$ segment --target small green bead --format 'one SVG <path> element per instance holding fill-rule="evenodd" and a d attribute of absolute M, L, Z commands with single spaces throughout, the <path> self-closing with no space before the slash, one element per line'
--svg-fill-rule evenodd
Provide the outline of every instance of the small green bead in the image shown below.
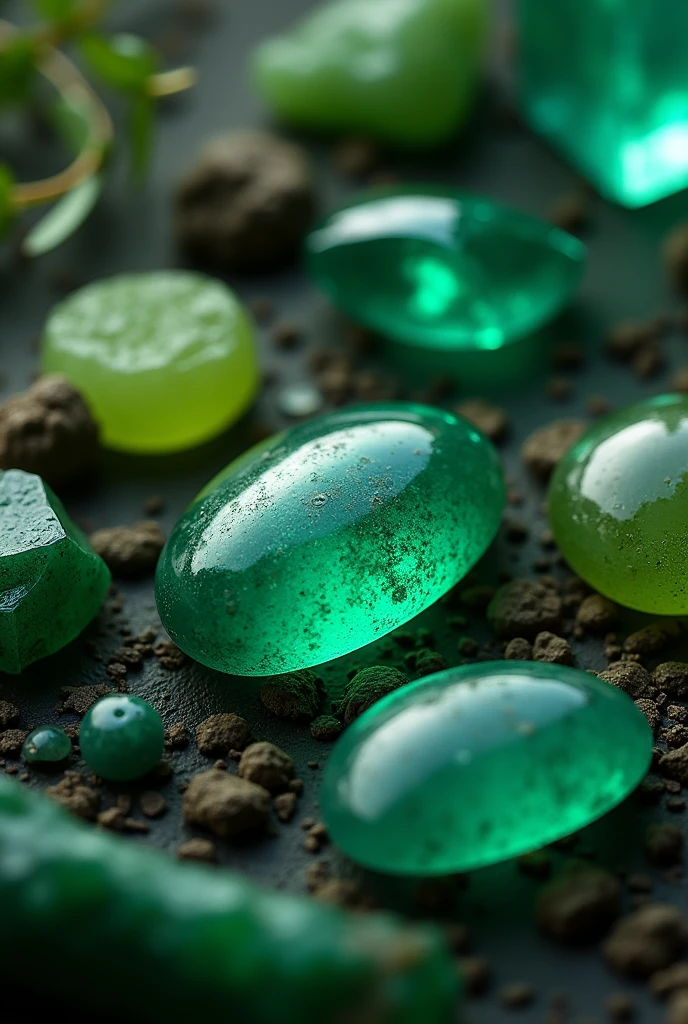
<path fill-rule="evenodd" d="M 370 868 L 399 874 L 428 875 L 464 871 L 496 863 L 537 848 L 580 829 L 622 801 L 640 783 L 651 761 L 653 737 L 644 715 L 622 691 L 585 672 L 553 664 L 496 662 L 450 669 L 400 689 L 379 701 L 350 725 L 336 745 L 326 767 L 320 800 L 324 820 L 334 842 L 351 858 Z"/>
<path fill-rule="evenodd" d="M 621 604 L 645 612 L 662 615 L 688 614 L 688 395 L 662 395 L 619 410 L 599 421 L 568 451 L 556 469 L 549 489 L 549 518 L 557 544 L 571 568 L 595 589 Z"/>
<path fill-rule="evenodd" d="M 158 712 L 144 700 L 128 694 L 112 694 L 101 699 L 89 709 L 82 722 L 79 738 L 82 755 L 91 769 L 99 776 L 116 781 L 127 781 L 140 777 L 152 769 L 161 758 L 164 747 L 164 727 Z"/>
<path fill-rule="evenodd" d="M 559 312 L 578 286 L 585 267 L 586 249 L 580 241 L 565 232 L 525 214 L 493 202 L 438 187 L 370 192 L 334 212 L 306 239 L 309 271 L 335 305 L 353 318 L 385 336 L 415 346 L 440 350 L 494 350 L 536 329 Z"/>
<path fill-rule="evenodd" d="M 59 762 L 68 756 L 72 749 L 71 741 L 62 728 L 51 725 L 43 725 L 31 731 L 24 742 L 22 749 L 22 758 L 28 762 Z"/>

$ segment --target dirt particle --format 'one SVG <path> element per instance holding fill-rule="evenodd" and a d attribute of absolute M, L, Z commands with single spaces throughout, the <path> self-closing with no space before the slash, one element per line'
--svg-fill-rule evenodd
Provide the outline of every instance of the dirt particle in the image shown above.
<path fill-rule="evenodd" d="M 564 194 L 557 199 L 551 209 L 549 218 L 552 223 L 563 230 L 576 235 L 582 232 L 588 224 L 590 212 L 590 200 L 587 192 L 580 188 Z"/>
<path fill-rule="evenodd" d="M 154 570 L 165 542 L 165 537 L 155 520 L 145 520 L 130 526 L 118 526 L 101 529 L 91 535 L 90 540 L 97 553 L 103 558 L 115 577 L 130 579 L 139 579 L 150 575 Z"/>
<path fill-rule="evenodd" d="M 619 615 L 617 606 L 608 599 L 598 594 L 592 594 L 585 597 L 579 606 L 576 615 L 576 624 L 589 633 L 602 636 L 614 629 L 617 624 Z"/>
<path fill-rule="evenodd" d="M 293 817 L 297 808 L 298 798 L 296 794 L 292 792 L 285 792 L 279 794 L 274 798 L 273 805 L 278 818 L 283 822 L 289 822 Z"/>
<path fill-rule="evenodd" d="M 487 609 L 488 620 L 496 634 L 503 639 L 521 638 L 534 639 L 538 633 L 545 631 L 556 632 L 561 625 L 563 607 L 561 599 L 552 589 L 542 582 L 523 579 L 517 579 L 505 584 L 498 589 Z"/>
<path fill-rule="evenodd" d="M 340 708 L 345 725 L 348 725 L 366 710 L 383 697 L 409 682 L 408 677 L 399 670 L 390 666 L 371 666 L 356 673 L 346 686 Z"/>
<path fill-rule="evenodd" d="M 169 749 L 175 750 L 184 748 L 188 743 L 188 737 L 185 722 L 177 722 L 165 730 L 165 746 Z"/>
<path fill-rule="evenodd" d="M 678 292 L 688 292 L 688 222 L 684 222 L 675 227 L 666 237 L 663 243 L 663 258 L 665 267 L 670 280 Z"/>
<path fill-rule="evenodd" d="M 622 992 L 616 992 L 610 994 L 605 1001 L 605 1006 L 607 1014 L 611 1021 L 615 1024 L 623 1024 L 633 1018 L 636 1012 L 636 1004 L 632 997 L 626 993 Z"/>
<path fill-rule="evenodd" d="M 658 623 L 654 623 L 639 630 L 628 636 L 623 645 L 623 650 L 627 653 L 639 654 L 643 657 L 650 657 L 662 651 L 670 640 L 678 638 L 682 632 L 676 620 L 666 620 Z"/>
<path fill-rule="evenodd" d="M 212 769 L 192 777 L 182 797 L 182 810 L 184 818 L 188 823 L 206 827 L 219 836 L 227 838 L 246 832 L 264 830 L 268 822 L 270 807 L 270 794 L 263 788 L 247 780 L 224 772 Z"/>
<path fill-rule="evenodd" d="M 598 675 L 601 679 L 621 689 L 633 699 L 644 698 L 652 699 L 656 696 L 657 690 L 649 673 L 641 665 L 628 661 L 619 661 L 609 665 L 607 669 Z"/>
<path fill-rule="evenodd" d="M 636 706 L 640 709 L 645 716 L 652 731 L 656 733 L 662 722 L 662 714 L 657 704 L 653 701 L 647 698 L 640 698 L 635 701 Z"/>
<path fill-rule="evenodd" d="M 251 735 L 250 728 L 246 720 L 239 716 L 231 713 L 219 713 L 208 717 L 196 727 L 196 735 L 199 752 L 205 756 L 226 755 L 231 749 L 243 751 L 249 742 Z"/>
<path fill-rule="evenodd" d="M 645 852 L 648 859 L 651 863 L 661 866 L 670 866 L 682 862 L 684 846 L 684 837 L 683 832 L 678 826 L 666 823 L 653 823 L 648 827 L 645 837 Z"/>
<path fill-rule="evenodd" d="M 434 674 L 447 668 L 447 663 L 444 657 L 437 651 L 426 649 L 422 649 L 415 654 L 415 671 L 417 676 L 422 677 Z"/>
<path fill-rule="evenodd" d="M 176 671 L 182 668 L 189 660 L 186 654 L 180 650 L 174 642 L 170 640 L 162 640 L 155 646 L 154 651 L 155 656 L 159 665 L 167 670 Z"/>
<path fill-rule="evenodd" d="M 19 757 L 24 742 L 29 732 L 18 729 L 9 729 L 0 733 L 0 757 L 5 758 L 15 758 Z"/>
<path fill-rule="evenodd" d="M 528 661 L 532 660 L 532 656 L 533 652 L 531 643 L 523 637 L 516 637 L 508 642 L 505 649 L 504 656 L 506 660 L 521 660 Z"/>
<path fill-rule="evenodd" d="M 688 989 L 688 962 L 680 962 L 656 972 L 649 978 L 649 987 L 654 996 L 659 999 L 665 999 L 680 989 Z"/>
<path fill-rule="evenodd" d="M 473 956 L 460 958 L 457 963 L 460 975 L 463 980 L 466 992 L 469 997 L 478 997 L 484 995 L 489 989 L 492 979 L 491 967 L 488 960 L 482 957 Z"/>
<path fill-rule="evenodd" d="M 533 646 L 533 659 L 540 662 L 573 666 L 573 653 L 570 645 L 566 639 L 544 630 L 536 635 Z"/>
<path fill-rule="evenodd" d="M 99 805 L 99 795 L 94 789 L 86 785 L 77 772 L 66 772 L 62 780 L 54 786 L 47 787 L 45 791 L 47 795 L 72 813 L 82 818 L 95 821 L 97 817 Z"/>
<path fill-rule="evenodd" d="M 532 986 L 525 982 L 515 982 L 502 987 L 499 994 L 499 999 L 501 1004 L 504 1008 L 513 1010 L 526 1008 L 532 1004 L 535 998 L 535 992 Z"/>
<path fill-rule="evenodd" d="M 142 813 L 149 818 L 157 818 L 162 816 L 167 810 L 167 802 L 162 794 L 153 790 L 142 792 L 139 798 Z"/>
<path fill-rule="evenodd" d="M 316 717 L 322 701 L 322 680 L 311 670 L 305 669 L 270 678 L 262 686 L 260 696 L 262 702 L 268 710 L 278 717 L 297 721 L 310 721 Z"/>
<path fill-rule="evenodd" d="M 652 680 L 657 689 L 673 697 L 680 699 L 688 696 L 688 663 L 678 662 L 665 662 L 657 666 L 652 674 Z"/>
<path fill-rule="evenodd" d="M 0 700 L 0 729 L 4 730 L 11 726 L 15 725 L 19 721 L 20 713 L 18 707 L 11 702 Z"/>
<path fill-rule="evenodd" d="M 277 746 L 269 742 L 263 741 L 252 744 L 245 749 L 239 763 L 238 772 L 241 777 L 262 787 L 272 793 L 277 793 L 287 788 L 288 784 L 294 773 L 294 764 L 292 758 Z"/>
<path fill-rule="evenodd" d="M 322 742 L 333 742 L 340 734 L 342 730 L 342 724 L 336 717 L 329 715 L 324 715 L 315 719 L 311 724 L 310 728 L 311 736 L 315 739 Z"/>
<path fill-rule="evenodd" d="M 575 862 L 543 888 L 537 901 L 536 912 L 537 923 L 545 935 L 558 942 L 571 945 L 578 945 L 595 941 L 605 934 L 620 912 L 620 886 L 618 880 L 606 870 Z"/>
<path fill-rule="evenodd" d="M 632 978 L 645 978 L 659 970 L 668 967 L 681 955 L 688 945 L 688 932 L 680 911 L 672 906 L 658 903 L 645 905 L 618 922 L 602 947 L 606 962 L 617 973 Z"/>
<path fill-rule="evenodd" d="M 455 411 L 479 429 L 494 443 L 498 443 L 505 439 L 508 428 L 508 419 L 505 410 L 481 398 L 466 399 L 456 406 Z"/>
<path fill-rule="evenodd" d="M 675 779 L 683 785 L 688 784 L 688 743 L 678 748 L 671 750 L 662 756 L 659 761 L 658 768 L 661 774 L 671 779 Z"/>
<path fill-rule="evenodd" d="M 183 860 L 189 860 L 207 863 L 211 863 L 215 862 L 217 858 L 216 847 L 212 840 L 203 838 L 193 838 L 182 843 L 177 847 L 176 854 L 177 858 Z"/>
<path fill-rule="evenodd" d="M 521 456 L 526 467 L 541 480 L 547 480 L 558 462 L 568 450 L 580 437 L 587 428 L 586 421 L 571 419 L 561 419 L 538 429 L 526 439 L 521 449 Z"/>

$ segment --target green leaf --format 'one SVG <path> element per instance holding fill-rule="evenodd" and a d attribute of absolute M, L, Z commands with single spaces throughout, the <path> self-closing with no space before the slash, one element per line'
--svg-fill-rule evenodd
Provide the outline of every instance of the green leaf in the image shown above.
<path fill-rule="evenodd" d="M 145 94 L 132 99 L 130 107 L 128 124 L 131 168 L 134 176 L 141 178 L 146 174 L 150 160 L 154 129 L 154 101 Z"/>
<path fill-rule="evenodd" d="M 40 17 L 48 21 L 55 22 L 60 22 L 65 20 L 75 13 L 78 6 L 78 0 L 32 0 L 33 5 Z"/>
<path fill-rule="evenodd" d="M 108 39 L 98 35 L 90 35 L 84 38 L 80 45 L 82 54 L 92 70 L 96 74 L 107 84 L 116 90 L 127 93 L 145 93 L 148 80 L 158 70 L 158 60 L 154 49 L 141 38 L 130 34 L 119 34 Z"/>
<path fill-rule="evenodd" d="M 36 44 L 33 38 L 23 33 L 17 33 L 9 42 L 0 49 L 0 105 L 21 103 L 27 98 L 33 82 L 35 73 Z"/>
<path fill-rule="evenodd" d="M 69 100 L 59 96 L 50 109 L 50 116 L 55 129 L 69 150 L 75 154 L 81 152 L 87 145 L 90 135 L 90 107 L 85 103 L 79 105 L 71 96 Z"/>
<path fill-rule="evenodd" d="M 97 174 L 87 178 L 56 202 L 39 222 L 27 234 L 22 245 L 23 253 L 34 258 L 53 250 L 72 235 L 88 216 L 98 199 L 102 190 L 102 177 Z"/>
<path fill-rule="evenodd" d="M 12 201 L 12 191 L 14 184 L 14 177 L 8 166 L 0 163 L 0 237 L 7 233 L 11 225 L 14 218 L 14 211 Z"/>

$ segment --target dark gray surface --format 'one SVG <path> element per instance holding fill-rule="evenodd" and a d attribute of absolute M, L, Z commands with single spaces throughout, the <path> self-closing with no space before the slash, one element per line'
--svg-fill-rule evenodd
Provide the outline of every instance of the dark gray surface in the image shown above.
<path fill-rule="evenodd" d="M 84 281 L 121 271 L 154 269 L 179 263 L 171 246 L 170 195 L 175 183 L 209 133 L 266 120 L 246 78 L 246 58 L 255 42 L 313 5 L 307 0 L 238 0 L 217 4 L 218 15 L 206 31 L 188 41 L 201 74 L 198 89 L 162 111 L 152 179 L 145 189 L 132 195 L 121 174 L 84 230 L 60 251 L 34 265 L 0 273 L 0 364 L 5 374 L 4 395 L 26 387 L 36 364 L 34 341 L 56 296 L 52 275 L 67 268 Z M 593 201 L 589 270 L 574 309 L 535 344 L 522 344 L 471 367 L 464 361 L 454 368 L 465 393 L 494 393 L 509 412 L 512 433 L 503 453 L 509 475 L 526 500 L 515 514 L 534 525 L 531 540 L 517 547 L 498 540 L 475 576 L 493 582 L 500 568 L 531 577 L 545 523 L 541 511 L 543 492 L 527 480 L 518 458 L 519 443 L 536 427 L 558 416 L 583 415 L 587 395 L 602 392 L 617 406 L 665 389 L 669 370 L 650 382 L 639 383 L 626 368 L 611 365 L 600 349 L 605 327 L 621 318 L 649 315 L 674 305 L 658 261 L 659 243 L 667 227 L 688 213 L 688 196 L 681 195 L 649 209 L 630 213 Z M 607 973 L 597 951 L 573 954 L 554 947 L 537 937 L 530 910 L 538 886 L 509 865 L 475 873 L 450 915 L 471 925 L 475 952 L 491 959 L 497 987 L 510 981 L 529 980 L 537 990 L 537 1002 L 517 1016 L 525 1024 L 545 1020 L 548 995 L 559 990 L 571 995 L 571 1020 L 604 1019 L 604 996 L 625 987 Z M 307 787 L 294 823 L 279 827 L 276 839 L 240 848 L 219 843 L 223 862 L 272 887 L 302 891 L 304 870 L 313 857 L 303 851 L 299 818 L 313 814 L 320 772 L 306 767 L 308 760 L 323 762 L 328 749 L 311 741 L 308 731 L 267 716 L 258 699 L 256 682 L 225 677 L 196 665 L 173 674 L 148 661 L 143 672 L 130 677 L 131 688 L 159 708 L 167 723 L 184 720 L 191 728 L 213 711 L 235 711 L 246 715 L 258 737 L 273 740 L 294 756 Z M 436 157 L 385 161 L 410 179 L 446 182 L 483 193 L 541 216 L 575 182 L 573 172 L 526 132 L 505 128 L 497 115 L 498 101 L 490 94 L 463 140 Z M 168 531 L 198 488 L 247 444 L 252 427 L 247 422 L 213 444 L 180 457 L 145 459 L 106 454 L 99 474 L 79 488 L 62 493 L 70 512 L 93 528 L 141 519 L 144 499 L 158 493 L 167 503 L 160 520 Z M 307 345 L 328 345 L 342 326 L 297 268 L 264 279 L 231 281 L 243 298 L 267 294 L 276 300 L 280 318 L 302 325 L 307 342 L 294 353 L 278 353 L 263 336 L 263 363 L 286 381 L 307 378 Z M 1 679 L 0 696 L 21 703 L 24 726 L 52 720 L 61 685 L 104 680 L 104 669 L 75 644 L 18 677 Z M 650 814 L 630 803 L 585 833 L 583 846 L 601 849 L 601 862 L 647 870 L 638 848 Z M 163 790 L 171 808 L 146 839 L 126 839 L 172 849 L 191 832 L 181 824 L 177 783 L 208 763 L 192 747 L 172 756 L 176 775 Z M 573 375 L 574 397 L 560 406 L 545 397 L 544 384 L 550 372 L 546 347 L 557 340 L 579 340 L 589 349 L 585 369 Z M 169 25 L 173 3 L 123 4 L 117 19 L 124 27 L 154 34 Z M 135 631 L 158 622 L 150 583 L 123 586 L 125 623 Z M 406 375 L 409 395 L 437 369 L 430 357 L 392 349 L 383 357 Z M 347 186 L 331 168 L 326 144 L 309 144 L 317 170 L 322 208 L 344 193 Z M 426 613 L 410 627 L 427 626 L 450 664 L 458 663 L 457 634 L 448 629 L 444 607 Z M 324 667 L 323 674 L 335 691 L 351 666 L 376 663 L 375 647 Z M 470 1006 L 467 1019 L 478 1024 L 507 1021 L 514 1013 L 500 1009 L 495 994 Z M 255 419 L 276 428 L 285 422 L 274 409 L 274 386 L 264 390 Z M 574 644 L 581 667 L 604 667 L 601 643 Z M 668 368 L 687 362 L 683 337 L 667 341 Z M 656 895 L 685 905 L 684 887 L 657 880 Z M 640 1021 L 657 1019 L 660 1009 L 639 992 Z M 382 901 L 394 904 L 400 896 L 392 882 L 378 880 Z M 119 646 L 113 630 L 102 641 L 104 655 Z M 478 620 L 466 632 L 489 641 L 485 627 Z M 45 781 L 33 772 L 31 785 Z M 336 865 L 331 849 L 324 858 Z M 633 616 L 628 628 L 644 619 Z"/>

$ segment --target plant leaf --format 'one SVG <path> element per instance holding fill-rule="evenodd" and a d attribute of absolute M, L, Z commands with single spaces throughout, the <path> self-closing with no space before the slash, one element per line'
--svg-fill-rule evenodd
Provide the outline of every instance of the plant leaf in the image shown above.
<path fill-rule="evenodd" d="M 150 161 L 154 128 L 154 101 L 148 96 L 143 94 L 133 98 L 130 106 L 128 124 L 131 168 L 133 175 L 140 178 L 145 175 Z"/>
<path fill-rule="evenodd" d="M 141 93 L 145 90 L 147 81 L 158 70 L 158 59 L 154 49 L 144 40 L 132 34 L 119 34 L 108 38 L 98 35 L 92 34 L 87 36 L 81 41 L 80 48 L 83 56 L 91 68 L 106 84 L 119 91 L 127 93 Z"/>
<path fill-rule="evenodd" d="M 7 104 L 17 104 L 23 102 L 29 94 L 35 74 L 36 44 L 32 37 L 22 33 L 17 33 L 9 42 L 0 49 L 0 105 Z"/>
<path fill-rule="evenodd" d="M 55 129 L 69 150 L 75 154 L 81 152 L 87 145 L 90 135 L 90 124 L 89 115 L 90 111 L 85 104 L 78 106 L 70 96 L 69 102 L 60 96 L 50 107 L 50 116 Z"/>
<path fill-rule="evenodd" d="M 75 13 L 78 5 L 78 0 L 32 0 L 33 5 L 40 17 L 48 21 L 55 22 L 60 22 L 65 20 Z"/>
<path fill-rule="evenodd" d="M 14 212 L 12 202 L 12 190 L 14 183 L 14 177 L 8 166 L 0 163 L 0 237 L 7 233 L 11 225 L 14 218 Z"/>
<path fill-rule="evenodd" d="M 29 231 L 22 244 L 23 254 L 33 257 L 45 254 L 58 246 L 75 232 L 92 210 L 100 195 L 103 183 L 101 175 L 96 174 L 87 178 L 56 202 L 39 222 Z"/>

